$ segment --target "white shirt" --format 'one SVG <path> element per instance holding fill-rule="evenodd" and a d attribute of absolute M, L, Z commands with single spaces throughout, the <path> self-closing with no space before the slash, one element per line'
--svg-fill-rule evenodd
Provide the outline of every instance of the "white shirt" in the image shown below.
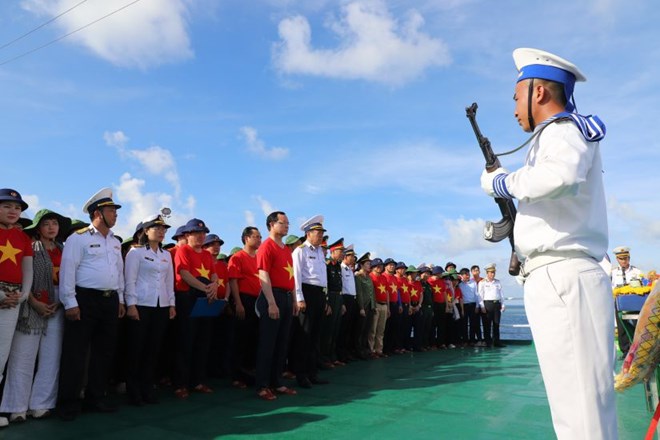
<path fill-rule="evenodd" d="M 342 273 L 342 294 L 347 295 L 356 296 L 356 286 L 355 282 L 354 273 L 352 269 L 344 263 L 342 261 L 341 265 Z"/>
<path fill-rule="evenodd" d="M 325 257 L 320 246 L 313 247 L 307 240 L 303 244 L 295 249 L 292 254 L 296 295 L 298 303 L 305 300 L 302 291 L 302 283 L 309 284 L 326 288 L 327 286 L 327 270 L 325 262 Z"/>
<path fill-rule="evenodd" d="M 641 274 L 644 272 L 632 265 L 631 265 L 625 271 L 619 266 L 612 268 L 611 275 L 612 286 L 613 288 L 622 286 L 630 284 L 631 279 L 635 278 L 639 279 Z M 624 277 L 624 271 L 625 273 L 625 280 Z"/>
<path fill-rule="evenodd" d="M 507 176 L 505 183 L 509 192 L 519 201 L 514 230 L 516 252 L 522 262 L 532 254 L 548 251 L 582 251 L 600 261 L 607 251 L 608 241 L 608 228 L 604 189 L 602 181 L 602 164 L 598 143 L 587 143 L 573 122 L 559 122 L 550 124 L 534 141 L 530 147 L 523 167 Z"/>
<path fill-rule="evenodd" d="M 502 287 L 499 280 L 495 279 L 493 281 L 489 281 L 485 278 L 479 282 L 478 287 L 479 305 L 482 309 L 484 306 L 483 300 L 484 301 L 490 300 L 503 302 Z"/>
<path fill-rule="evenodd" d="M 154 307 L 159 307 L 175 306 L 174 281 L 173 267 L 170 253 L 161 249 L 155 252 L 149 246 L 133 247 L 127 254 L 125 262 L 125 301 L 127 306 L 134 305 Z"/>
<path fill-rule="evenodd" d="M 472 303 L 476 303 L 480 301 L 477 295 L 477 286 L 476 282 L 472 279 L 467 282 L 462 282 L 459 284 L 463 297 L 463 303 L 465 304 Z"/>
<path fill-rule="evenodd" d="M 124 289 L 123 262 L 121 255 L 121 244 L 111 230 L 105 237 L 92 226 L 81 233 L 76 232 L 69 236 L 64 246 L 60 270 L 60 300 L 66 310 L 79 306 L 77 304 L 75 286 L 103 290 L 117 290 L 120 303 L 124 303 L 123 293 Z"/>

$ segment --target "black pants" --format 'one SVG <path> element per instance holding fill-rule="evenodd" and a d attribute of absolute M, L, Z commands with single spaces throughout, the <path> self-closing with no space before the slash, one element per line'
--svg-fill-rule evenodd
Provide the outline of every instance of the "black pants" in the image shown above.
<path fill-rule="evenodd" d="M 233 368 L 233 361 L 235 337 L 235 330 L 236 320 L 233 308 L 227 305 L 223 309 L 220 315 L 215 317 L 211 318 L 211 337 L 208 361 L 208 373 L 213 377 L 225 377 L 231 375 Z"/>
<path fill-rule="evenodd" d="M 402 316 L 399 312 L 399 306 L 397 302 L 389 302 L 390 316 L 386 323 L 383 346 L 383 352 L 390 355 L 395 349 L 402 348 L 396 345 L 398 345 L 400 337 L 399 337 L 401 321 Z"/>
<path fill-rule="evenodd" d="M 169 318 L 169 306 L 157 307 L 137 306 L 139 320 L 128 319 L 126 323 L 128 336 L 127 343 L 127 375 L 126 382 L 128 395 L 131 400 L 138 401 L 153 399 L 155 363 L 162 343 L 164 334 Z"/>
<path fill-rule="evenodd" d="M 412 349 L 412 341 L 410 337 L 411 332 L 412 328 L 412 318 L 409 314 L 410 306 L 409 304 L 403 303 L 402 305 L 403 311 L 400 317 L 400 326 L 398 334 L 399 339 L 397 342 L 397 348 L 401 348 L 409 350 Z"/>
<path fill-rule="evenodd" d="M 257 297 L 242 293 L 240 295 L 241 302 L 245 310 L 245 318 L 241 320 L 237 318 L 235 328 L 235 337 L 232 378 L 235 380 L 248 381 L 249 376 L 246 372 L 251 370 L 256 364 L 256 354 L 258 337 L 259 321 L 255 312 L 255 305 Z"/>
<path fill-rule="evenodd" d="M 117 336 L 119 303 L 117 292 L 105 296 L 98 292 L 87 289 L 76 287 L 76 298 L 80 312 L 80 321 L 65 320 L 61 361 L 59 388 L 59 406 L 68 411 L 80 411 L 79 395 L 82 388 L 88 351 L 90 355 L 85 396 L 85 400 L 92 405 L 99 403 L 105 396 L 109 370 L 113 363 Z"/>
<path fill-rule="evenodd" d="M 295 346 L 293 367 L 298 380 L 303 380 L 306 378 L 316 377 L 318 370 L 317 362 L 319 358 L 320 350 L 320 341 L 321 321 L 323 316 L 325 305 L 325 294 L 322 287 L 307 284 L 303 284 L 302 287 L 306 308 L 304 312 L 300 312 L 298 318 L 298 327 L 293 342 Z"/>
<path fill-rule="evenodd" d="M 362 316 L 358 309 L 357 315 L 355 329 L 356 327 L 358 356 L 361 358 L 366 359 L 371 352 L 368 341 L 368 335 L 370 331 L 374 313 L 373 309 L 365 309 L 365 316 Z"/>
<path fill-rule="evenodd" d="M 176 292 L 177 334 L 175 361 L 175 368 L 173 382 L 175 388 L 194 386 L 207 383 L 207 366 L 211 340 L 212 318 L 206 317 L 199 317 L 191 318 L 190 314 L 197 298 L 194 294 L 186 292 Z"/>
<path fill-rule="evenodd" d="M 463 334 L 463 342 L 475 343 L 479 340 L 481 336 L 480 321 L 476 308 L 476 303 L 464 303 L 463 307 L 465 315 L 464 317 Z"/>
<path fill-rule="evenodd" d="M 434 326 L 434 320 L 433 305 L 424 303 L 420 312 L 422 316 L 421 338 L 421 346 L 425 348 L 430 347 L 434 343 L 435 339 L 432 335 L 432 331 Z"/>
<path fill-rule="evenodd" d="M 432 332 L 435 337 L 432 341 L 439 347 L 448 344 L 448 332 L 446 308 L 446 303 L 441 303 L 433 302 L 433 330 Z"/>
<path fill-rule="evenodd" d="M 328 303 L 331 308 L 331 314 L 327 315 L 323 314 L 321 322 L 321 362 L 333 362 L 337 360 L 337 341 L 339 336 L 340 324 L 342 318 L 341 311 L 343 300 L 340 292 L 328 292 Z"/>
<path fill-rule="evenodd" d="M 341 318 L 338 341 L 337 339 L 337 354 L 340 361 L 345 361 L 352 357 L 357 355 L 357 339 L 355 329 L 356 321 L 358 312 L 356 298 L 354 295 L 342 295 L 342 302 L 346 310 L 345 314 Z"/>
<path fill-rule="evenodd" d="M 500 344 L 500 333 L 499 329 L 501 313 L 501 302 L 497 301 L 485 300 L 484 303 L 486 310 L 486 324 L 484 330 L 485 342 L 490 345 L 491 343 Z"/>
<path fill-rule="evenodd" d="M 281 379 L 287 354 L 287 347 L 292 318 L 292 302 L 291 293 L 277 288 L 273 288 L 273 294 L 275 302 L 279 310 L 279 319 L 270 319 L 268 312 L 268 303 L 262 292 L 256 300 L 256 307 L 260 315 L 259 320 L 259 340 L 257 353 L 256 382 L 257 390 L 268 387 L 277 388 L 281 387 Z"/>
<path fill-rule="evenodd" d="M 410 340 L 410 344 L 407 348 L 411 348 L 416 351 L 420 351 L 423 346 L 424 334 L 424 318 L 422 309 L 414 311 L 410 317 L 410 327 L 413 332 L 413 336 Z"/>

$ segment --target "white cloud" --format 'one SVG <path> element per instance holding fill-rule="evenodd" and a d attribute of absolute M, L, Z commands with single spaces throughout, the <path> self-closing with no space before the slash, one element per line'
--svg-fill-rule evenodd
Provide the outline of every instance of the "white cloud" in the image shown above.
<path fill-rule="evenodd" d="M 28 216 L 31 218 L 42 208 L 40 204 L 39 197 L 36 195 L 24 194 L 20 197 L 28 204 L 28 209 L 20 216 L 24 217 Z"/>
<path fill-rule="evenodd" d="M 259 157 L 266 159 L 278 160 L 282 159 L 288 155 L 289 151 L 288 149 L 280 147 L 267 148 L 265 144 L 258 136 L 257 130 L 254 128 L 249 126 L 245 126 L 240 128 L 241 133 L 245 141 L 247 150 Z"/>
<path fill-rule="evenodd" d="M 253 212 L 249 210 L 245 210 L 244 212 L 245 218 L 245 222 L 246 226 L 254 226 L 255 224 L 255 216 Z"/>
<path fill-rule="evenodd" d="M 177 198 L 181 193 L 181 185 L 175 161 L 170 151 L 159 146 L 152 146 L 143 150 L 127 149 L 126 145 L 129 139 L 121 130 L 114 132 L 105 132 L 103 136 L 106 144 L 116 148 L 122 158 L 134 159 L 140 163 L 141 167 L 154 175 L 161 176 L 173 186 Z"/>
<path fill-rule="evenodd" d="M 267 216 L 271 213 L 275 211 L 275 210 L 270 202 L 266 200 L 261 196 L 260 195 L 255 197 L 259 204 L 264 215 Z"/>
<path fill-rule="evenodd" d="M 64 40 L 83 46 L 99 57 L 117 66 L 145 68 L 183 60 L 193 57 L 187 26 L 188 7 L 185 0 L 150 0 L 136 3 L 72 35 Z M 90 2 L 77 7 L 54 22 L 62 34 L 69 33 L 129 4 L 126 0 L 105 0 L 100 2 Z M 22 8 L 41 17 L 51 18 L 76 4 L 79 0 L 24 0 L 21 4 Z"/>
<path fill-rule="evenodd" d="M 340 39 L 339 47 L 332 49 L 319 49 L 312 47 L 312 32 L 308 20 L 300 15 L 287 18 L 281 21 L 278 28 L 281 41 L 273 46 L 273 62 L 279 71 L 286 74 L 297 74 L 321 76 L 346 79 L 361 79 L 393 85 L 400 85 L 419 77 L 428 67 L 448 65 L 451 61 L 447 46 L 442 40 L 429 36 L 421 31 L 424 21 L 422 15 L 414 10 L 410 10 L 404 19 L 397 19 L 390 14 L 384 1 L 380 0 L 357 0 L 342 6 L 342 16 L 338 19 L 331 19 L 326 26 Z"/>

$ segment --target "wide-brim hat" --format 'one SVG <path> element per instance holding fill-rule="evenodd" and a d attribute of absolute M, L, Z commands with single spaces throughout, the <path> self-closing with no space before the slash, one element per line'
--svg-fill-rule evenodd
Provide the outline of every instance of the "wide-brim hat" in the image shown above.
<path fill-rule="evenodd" d="M 407 269 L 410 267 L 403 262 L 398 262 L 395 267 L 395 269 Z"/>
<path fill-rule="evenodd" d="M 26 217 L 19 217 L 19 218 L 16 223 L 22 227 L 23 229 L 24 230 L 32 225 L 32 220 Z"/>
<path fill-rule="evenodd" d="M 405 272 L 408 273 L 416 273 L 421 271 L 414 266 L 415 265 L 411 265 L 407 267 Z"/>
<path fill-rule="evenodd" d="M 441 275 L 442 278 L 449 278 L 458 279 L 458 273 L 455 269 L 451 269 L 451 270 L 443 272 Z"/>
<path fill-rule="evenodd" d="M 429 272 L 427 273 L 432 273 L 432 269 L 425 265 L 421 265 L 417 268 L 420 273 Z"/>
<path fill-rule="evenodd" d="M 114 207 L 118 210 L 122 206 L 114 202 L 112 198 L 113 194 L 111 189 L 106 187 L 101 189 L 88 200 L 83 207 L 83 212 L 88 214 L 98 209 L 105 207 Z"/>
<path fill-rule="evenodd" d="M 28 208 L 28 204 L 23 200 L 20 194 L 15 190 L 8 188 L 2 188 L 0 191 L 0 201 L 11 201 L 20 204 L 22 212 Z"/>
<path fill-rule="evenodd" d="M 236 253 L 242 250 L 242 248 L 240 247 L 233 247 L 230 251 L 230 256 L 232 256 Z"/>
<path fill-rule="evenodd" d="M 24 228 L 24 232 L 25 232 L 31 235 L 35 234 L 38 230 L 39 225 L 42 220 L 49 219 L 53 219 L 57 220 L 59 227 L 59 231 L 57 237 L 58 241 L 63 241 L 62 239 L 66 237 L 71 227 L 72 221 L 71 219 L 49 209 L 40 209 L 35 215 L 30 225 Z"/>
<path fill-rule="evenodd" d="M 184 235 L 185 225 L 182 225 L 177 228 L 174 235 L 171 236 L 172 240 L 178 241 L 180 237 L 181 238 Z"/>
<path fill-rule="evenodd" d="M 84 228 L 88 228 L 90 225 L 90 223 L 84 221 L 79 219 L 71 219 L 71 224 L 66 234 L 66 236 L 68 236 L 75 232 Z"/>
<path fill-rule="evenodd" d="M 216 242 L 220 244 L 221 247 L 224 243 L 224 242 L 218 235 L 214 234 L 208 234 L 205 239 L 203 243 L 202 247 L 205 247 L 210 245 Z"/>
<path fill-rule="evenodd" d="M 284 243 L 287 245 L 292 245 L 298 242 L 302 241 L 303 240 L 299 237 L 294 235 L 289 235 L 285 238 Z"/>
<path fill-rule="evenodd" d="M 440 266 L 434 266 L 431 270 L 432 275 L 442 275 L 444 271 L 444 269 Z"/>
<path fill-rule="evenodd" d="M 371 260 L 371 266 L 373 267 L 385 265 L 384 264 L 381 258 L 375 258 Z"/>
<path fill-rule="evenodd" d="M 385 265 L 391 264 L 395 264 L 395 266 L 397 262 L 392 258 L 386 258 L 384 262 L 382 263 Z"/>
<path fill-rule="evenodd" d="M 194 217 L 193 219 L 189 220 L 183 228 L 183 232 L 184 234 L 188 233 L 201 232 L 209 233 L 210 231 L 203 221 Z"/>

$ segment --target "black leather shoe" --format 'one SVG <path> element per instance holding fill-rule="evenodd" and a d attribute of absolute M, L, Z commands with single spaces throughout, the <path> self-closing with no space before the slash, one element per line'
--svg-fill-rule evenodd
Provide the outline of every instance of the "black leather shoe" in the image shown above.
<path fill-rule="evenodd" d="M 113 413 L 117 411 L 117 405 L 111 404 L 104 402 L 97 402 L 95 403 L 87 404 L 83 407 L 86 411 L 103 413 Z"/>
<path fill-rule="evenodd" d="M 321 379 L 317 377 L 313 377 L 309 379 L 310 382 L 315 385 L 322 385 L 329 384 L 329 381 L 327 380 Z"/>
<path fill-rule="evenodd" d="M 312 383 L 309 379 L 305 378 L 301 379 L 299 379 L 297 380 L 298 384 L 301 388 L 305 388 L 307 389 L 312 388 Z"/>
<path fill-rule="evenodd" d="M 78 410 L 70 409 L 58 408 L 57 413 L 58 417 L 63 421 L 74 421 L 77 417 L 79 415 L 79 411 Z"/>

